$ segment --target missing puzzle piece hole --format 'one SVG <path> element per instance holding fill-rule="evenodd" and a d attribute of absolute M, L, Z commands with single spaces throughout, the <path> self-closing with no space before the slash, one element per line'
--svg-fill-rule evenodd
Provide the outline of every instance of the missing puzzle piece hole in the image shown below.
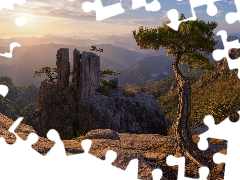
<path fill-rule="evenodd" d="M 92 143 L 92 141 L 88 139 L 86 139 L 82 141 L 81 144 L 82 147 L 84 151 L 84 153 L 88 153 L 91 147 Z"/>
<path fill-rule="evenodd" d="M 213 160 L 216 164 L 220 164 L 224 162 L 226 162 L 226 155 L 224 155 L 220 153 L 216 153 L 215 155 L 214 153 Z"/>

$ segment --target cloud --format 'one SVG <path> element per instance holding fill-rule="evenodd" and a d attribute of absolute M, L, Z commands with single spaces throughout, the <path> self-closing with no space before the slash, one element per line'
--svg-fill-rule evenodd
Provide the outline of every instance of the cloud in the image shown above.
<path fill-rule="evenodd" d="M 160 20 L 165 21 L 169 20 L 168 15 L 167 17 L 167 12 L 165 11 L 161 11 L 164 13 L 160 18 Z"/>
<path fill-rule="evenodd" d="M 126 25 L 126 24 L 130 25 L 145 26 L 154 26 L 154 27 L 158 25 L 160 25 L 159 20 L 158 22 L 156 18 L 146 18 L 144 19 L 123 19 L 125 20 L 121 19 L 108 19 L 103 22 L 107 22 L 112 23 L 117 24 L 115 23 L 119 24 L 123 24 Z"/>
<path fill-rule="evenodd" d="M 216 16 L 217 17 L 221 16 L 224 11 L 225 10 L 219 10 Z"/>

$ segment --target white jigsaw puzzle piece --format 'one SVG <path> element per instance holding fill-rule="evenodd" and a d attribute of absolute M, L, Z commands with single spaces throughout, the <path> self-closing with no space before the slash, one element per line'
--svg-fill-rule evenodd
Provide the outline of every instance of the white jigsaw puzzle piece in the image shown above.
<path fill-rule="evenodd" d="M 138 180 L 138 160 L 136 159 L 131 160 L 126 169 L 127 170 L 123 170 L 112 165 L 113 161 L 115 160 L 117 156 L 116 152 L 115 152 L 111 150 L 107 151 L 105 160 L 98 159 L 98 158 L 90 154 L 89 153 L 90 148 L 92 141 L 87 139 L 82 141 L 82 149 L 83 147 L 85 153 L 72 155 L 67 157 L 66 162 L 67 160 L 66 164 L 76 164 L 74 167 L 70 165 L 69 169 L 65 169 L 65 171 L 69 170 L 69 172 L 77 172 L 81 173 L 81 179 L 87 180 L 89 179 L 114 180 L 124 180 L 122 179 L 131 180 Z M 67 178 L 72 177 L 73 179 L 77 177 L 72 174 L 71 175 L 66 177 Z M 94 174 L 93 172 L 94 169 Z"/>
<path fill-rule="evenodd" d="M 21 5 L 25 4 L 26 0 L 1 0 L 0 3 L 0 10 L 4 8 L 6 9 L 13 10 L 14 10 L 14 4 Z"/>
<path fill-rule="evenodd" d="M 178 167 L 178 175 L 177 180 L 196 180 L 195 178 L 191 178 L 185 177 L 185 157 L 180 157 L 178 158 L 171 155 L 169 155 L 166 160 L 166 163 L 170 166 L 172 166 L 177 165 Z M 209 168 L 207 167 L 201 167 L 199 170 L 199 179 L 197 180 L 207 180 L 207 177 L 209 173 Z"/>
<path fill-rule="evenodd" d="M 16 142 L 12 145 L 8 144 L 1 138 L 0 145 L 0 156 L 1 162 L 5 162 L 4 163 L 0 163 L 0 169 L 1 179 L 16 179 L 24 175 L 24 179 L 28 179 L 30 180 L 32 177 L 31 171 L 32 172 L 36 171 L 36 166 L 38 163 L 42 164 L 41 162 L 41 158 L 42 156 L 37 152 L 32 149 L 31 146 L 33 143 L 37 142 L 38 138 L 38 136 L 34 133 L 30 133 L 26 141 L 22 140 L 14 131 L 18 127 L 20 123 L 23 119 L 23 117 L 19 117 L 13 124 L 9 129 L 8 131 L 14 134 L 16 138 Z M 13 169 L 8 167 L 14 167 L 14 172 L 13 174 Z M 27 172 L 31 172 L 29 173 L 25 173 L 26 169 L 27 167 Z"/>
<path fill-rule="evenodd" d="M 0 57 L 1 56 L 8 58 L 12 58 L 13 56 L 13 54 L 12 53 L 14 48 L 17 47 L 21 47 L 21 45 L 19 43 L 15 42 L 14 42 L 10 44 L 10 52 L 9 53 L 5 52 L 4 54 L 0 53 Z"/>
<path fill-rule="evenodd" d="M 161 169 L 157 168 L 158 169 L 154 169 L 152 172 L 153 180 L 160 180 L 162 177 L 163 173 Z"/>
<path fill-rule="evenodd" d="M 215 138 L 219 139 L 226 140 L 228 141 L 227 146 L 227 155 L 224 155 L 220 153 L 216 153 L 213 158 L 214 162 L 219 164 L 225 162 L 225 167 L 224 180 L 229 180 L 236 179 L 237 176 L 238 178 L 239 172 L 238 174 L 239 168 L 239 167 L 235 164 L 240 162 L 240 158 L 239 154 L 240 150 L 238 143 L 236 143 L 236 137 L 240 137 L 240 121 L 235 122 L 231 122 L 228 117 L 223 121 L 217 125 L 216 125 L 214 120 L 212 116 L 209 115 L 204 118 L 204 123 L 208 126 L 209 130 L 203 133 L 204 134 L 199 135 L 200 139 L 198 143 L 198 145 L 199 149 L 204 150 L 208 148 L 208 138 Z M 240 115 L 240 111 L 238 111 L 239 116 Z"/>
<path fill-rule="evenodd" d="M 1 96 L 6 97 L 7 93 L 8 95 L 9 89 L 6 85 L 0 85 L 0 95 L 3 95 Z"/>
<path fill-rule="evenodd" d="M 228 23 L 231 24 L 236 23 L 234 22 L 239 21 L 240 23 L 240 1 L 238 0 L 234 0 L 237 11 L 238 12 L 230 12 L 226 14 L 225 18 Z"/>
<path fill-rule="evenodd" d="M 121 0 L 120 1 L 120 2 L 115 4 L 104 7 L 101 1 L 102 0 L 96 0 L 93 2 L 85 2 L 82 4 L 82 8 L 84 12 L 89 12 L 95 10 L 96 14 L 96 19 L 97 21 L 101 21 L 114 16 L 121 14 L 125 12 L 121 4 Z"/>
<path fill-rule="evenodd" d="M 161 6 L 159 2 L 157 1 L 159 0 L 155 0 L 148 4 L 146 1 L 147 0 L 132 0 L 132 9 L 137 9 L 141 7 L 145 7 L 146 11 L 159 11 L 161 8 Z"/>
<path fill-rule="evenodd" d="M 205 5 L 207 5 L 207 10 L 206 10 L 208 15 L 211 16 L 215 16 L 217 14 L 218 10 L 214 3 L 221 0 L 190 0 L 191 11 L 192 13 L 192 17 L 185 19 L 181 21 L 179 21 L 179 14 L 177 10 L 175 9 L 169 10 L 167 13 L 167 15 L 171 22 L 167 25 L 176 31 L 178 30 L 179 26 L 182 22 L 191 21 L 193 21 L 197 19 L 197 17 L 194 8 L 199 7 Z"/>
<path fill-rule="evenodd" d="M 239 71 L 240 65 L 240 56 L 238 59 L 232 60 L 229 56 L 229 50 L 235 48 L 240 48 L 240 44 L 238 39 L 235 40 L 230 42 L 227 41 L 227 32 L 224 30 L 222 30 L 220 31 L 216 34 L 221 36 L 224 47 L 224 49 L 217 49 L 213 51 L 212 55 L 215 60 L 218 61 L 224 58 L 225 57 L 227 59 L 229 68 L 230 70 L 234 69 L 238 69 L 238 78 L 240 78 L 240 69 Z"/>
<path fill-rule="evenodd" d="M 47 136 L 48 139 L 55 142 L 54 146 L 51 149 L 47 154 L 46 157 L 56 158 L 64 156 L 66 156 L 66 153 L 64 145 L 61 139 L 60 138 L 59 134 L 56 130 L 52 129 L 48 131 Z"/>

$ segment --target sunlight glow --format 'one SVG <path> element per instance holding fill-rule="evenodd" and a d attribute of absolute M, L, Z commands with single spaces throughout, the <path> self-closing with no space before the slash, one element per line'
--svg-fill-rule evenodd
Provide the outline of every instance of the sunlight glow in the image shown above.
<path fill-rule="evenodd" d="M 15 19 L 15 24 L 18 26 L 23 26 L 27 23 L 25 22 L 28 20 L 23 17 L 19 17 Z"/>

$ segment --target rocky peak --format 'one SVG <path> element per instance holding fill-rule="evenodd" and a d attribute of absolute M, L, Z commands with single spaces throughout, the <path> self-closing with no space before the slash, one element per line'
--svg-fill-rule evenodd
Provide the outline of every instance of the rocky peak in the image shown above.
<path fill-rule="evenodd" d="M 79 72 L 80 72 L 78 84 L 78 93 L 77 91 L 78 97 L 79 99 L 83 99 L 88 97 L 95 93 L 95 90 L 99 88 L 100 82 L 100 57 L 93 53 L 83 51 L 80 62 L 80 68 Z"/>
<path fill-rule="evenodd" d="M 73 54 L 73 67 L 72 71 L 73 75 L 72 80 L 74 90 L 76 90 L 77 92 L 79 82 L 80 68 L 80 64 L 81 56 L 80 51 L 79 51 L 76 49 L 74 49 Z"/>
<path fill-rule="evenodd" d="M 58 79 L 57 83 L 53 82 L 45 81 L 42 82 L 39 94 L 39 106 L 35 112 L 26 119 L 26 124 L 32 125 L 39 135 L 45 136 L 49 129 L 56 129 L 59 133 L 62 139 L 69 139 L 94 129 L 111 129 L 118 132 L 135 133 L 147 133 L 166 134 L 165 116 L 160 106 L 155 102 L 154 98 L 141 93 L 137 93 L 130 97 L 126 97 L 123 93 L 117 86 L 117 79 L 112 80 L 116 86 L 114 92 L 108 95 L 104 95 L 96 91 L 100 85 L 100 57 L 93 53 L 84 51 L 81 53 L 75 48 L 73 52 L 73 58 L 72 85 L 69 86 L 70 65 L 69 60 L 69 50 L 60 48 L 57 53 L 57 61 Z"/>
<path fill-rule="evenodd" d="M 57 56 L 57 61 L 56 61 L 58 77 L 57 82 L 59 86 L 59 87 L 64 88 L 68 87 L 69 85 L 70 68 L 69 55 L 69 49 L 67 48 L 62 48 L 58 50 L 57 53 L 56 58 Z"/>

